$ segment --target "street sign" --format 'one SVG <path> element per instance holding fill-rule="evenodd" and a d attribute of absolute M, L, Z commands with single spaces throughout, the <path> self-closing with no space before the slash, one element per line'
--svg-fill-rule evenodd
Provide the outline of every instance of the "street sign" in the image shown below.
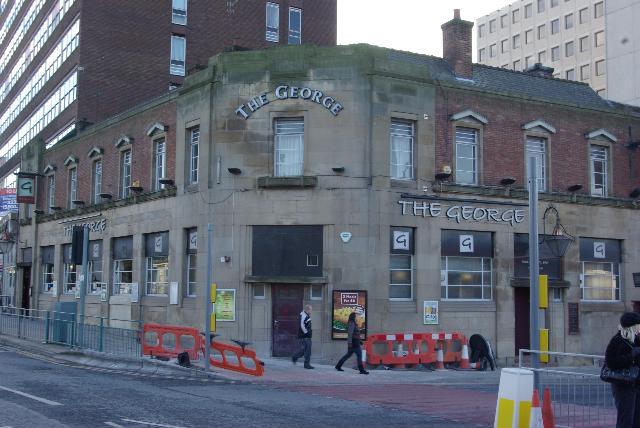
<path fill-rule="evenodd" d="M 17 179 L 17 203 L 35 204 L 35 177 L 19 176 Z"/>

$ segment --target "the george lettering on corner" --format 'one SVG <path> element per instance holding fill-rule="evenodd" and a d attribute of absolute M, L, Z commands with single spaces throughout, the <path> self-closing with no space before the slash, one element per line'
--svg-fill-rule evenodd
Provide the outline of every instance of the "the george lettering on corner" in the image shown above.
<path fill-rule="evenodd" d="M 90 232 L 96 232 L 101 233 L 106 230 L 107 222 L 106 224 L 106 219 L 101 219 L 95 221 L 82 223 L 78 224 L 75 224 L 75 226 L 88 227 Z M 64 232 L 65 236 L 72 236 L 73 224 L 69 226 L 64 226 Z"/>
<path fill-rule="evenodd" d="M 333 116 L 337 116 L 344 109 L 343 105 L 334 98 L 318 90 L 306 87 L 301 87 L 285 85 L 281 85 L 276 88 L 274 92 L 266 92 L 252 98 L 237 108 L 234 112 L 245 120 L 249 118 L 251 114 L 273 101 L 291 99 L 300 99 L 316 103 L 327 109 Z"/>
<path fill-rule="evenodd" d="M 525 220 L 525 211 L 521 209 L 511 209 L 501 210 L 493 208 L 476 207 L 468 205 L 454 205 L 447 207 L 435 202 L 424 202 L 399 200 L 398 202 L 402 207 L 402 215 L 407 215 L 427 217 L 444 217 L 455 220 L 456 224 L 462 221 L 489 222 L 508 224 L 512 226 L 521 223 Z"/>

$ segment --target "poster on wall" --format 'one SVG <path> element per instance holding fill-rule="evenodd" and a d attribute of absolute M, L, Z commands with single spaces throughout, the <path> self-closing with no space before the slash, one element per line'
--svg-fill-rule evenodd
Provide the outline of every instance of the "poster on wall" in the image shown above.
<path fill-rule="evenodd" d="M 366 328 L 366 318 L 367 292 L 359 290 L 333 290 L 332 299 L 332 339 L 337 340 L 346 340 L 348 335 L 347 332 L 347 327 L 349 315 L 354 311 L 356 314 L 356 323 L 360 331 L 361 340 L 366 340 L 367 329 Z"/>
<path fill-rule="evenodd" d="M 18 211 L 18 206 L 16 200 L 16 188 L 4 188 L 0 190 L 0 217 L 4 216 L 10 213 Z"/>
<path fill-rule="evenodd" d="M 438 306 L 438 301 L 423 301 L 423 319 L 424 325 L 438 325 L 439 320 L 438 315 L 439 317 Z"/>
<path fill-rule="evenodd" d="M 216 316 L 216 320 L 222 322 L 235 321 L 235 305 L 236 289 L 217 289 L 216 293 L 215 310 Z"/>

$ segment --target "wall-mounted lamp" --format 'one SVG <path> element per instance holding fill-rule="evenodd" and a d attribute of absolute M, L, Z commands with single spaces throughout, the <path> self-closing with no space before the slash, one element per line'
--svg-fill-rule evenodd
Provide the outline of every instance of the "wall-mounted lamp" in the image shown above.
<path fill-rule="evenodd" d="M 640 195 L 640 188 L 635 188 L 630 192 L 629 197 L 632 198 L 638 198 Z"/>
<path fill-rule="evenodd" d="M 55 211 L 60 211 L 62 208 L 58 206 L 50 206 L 50 208 L 49 206 L 50 210 Z"/>
<path fill-rule="evenodd" d="M 142 192 L 143 188 L 142 186 L 137 186 L 131 185 L 133 186 L 129 186 L 129 189 L 134 192 L 138 193 Z"/>
<path fill-rule="evenodd" d="M 44 214 L 44 211 L 39 209 L 34 209 L 33 211 L 34 213 L 39 215 Z"/>
<path fill-rule="evenodd" d="M 99 193 L 98 196 L 103 199 L 112 199 L 112 195 L 109 193 Z"/>
<path fill-rule="evenodd" d="M 575 241 L 575 237 L 570 234 L 561 223 L 559 214 L 556 208 L 550 204 L 546 209 L 543 215 L 543 231 L 542 240 L 539 244 L 545 243 L 553 256 L 559 258 L 564 256 L 571 243 Z M 546 220 L 549 215 L 555 215 L 555 225 L 550 235 L 546 235 Z"/>
<path fill-rule="evenodd" d="M 332 171 L 335 173 L 343 173 L 345 171 L 345 167 L 341 166 L 339 167 L 332 167 Z"/>
<path fill-rule="evenodd" d="M 435 174 L 435 179 L 441 181 L 447 179 L 451 176 L 452 172 L 452 170 L 450 166 L 449 165 L 445 165 L 441 167 L 440 171 Z"/>
<path fill-rule="evenodd" d="M 509 186 L 513 185 L 516 181 L 516 179 L 512 177 L 506 177 L 502 179 L 501 178 L 500 184 L 504 186 Z"/>
<path fill-rule="evenodd" d="M 174 182 L 174 180 L 169 178 L 160 178 L 159 181 L 160 184 L 163 185 L 169 186 L 173 186 Z"/>
<path fill-rule="evenodd" d="M 84 206 L 85 204 L 86 203 L 82 200 L 72 200 L 72 203 L 75 205 L 80 206 Z"/>
<path fill-rule="evenodd" d="M 575 184 L 570 186 L 566 189 L 570 192 L 576 192 L 582 189 L 582 185 L 580 184 Z"/>
<path fill-rule="evenodd" d="M 234 175 L 240 175 L 242 172 L 240 168 L 234 167 L 230 167 L 229 169 L 228 167 L 228 172 Z"/>

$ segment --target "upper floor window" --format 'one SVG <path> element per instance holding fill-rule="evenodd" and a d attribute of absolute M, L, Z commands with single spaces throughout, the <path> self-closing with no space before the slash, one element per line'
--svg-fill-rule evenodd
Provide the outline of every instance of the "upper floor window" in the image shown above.
<path fill-rule="evenodd" d="M 185 76 L 186 47 L 186 40 L 184 36 L 172 35 L 171 38 L 171 47 L 170 70 L 170 74 L 174 75 Z"/>
<path fill-rule="evenodd" d="M 68 200 L 68 208 L 74 208 L 75 206 L 73 201 L 77 201 L 77 169 L 78 168 L 74 167 L 69 170 L 68 177 L 69 177 Z"/>
<path fill-rule="evenodd" d="M 560 47 L 558 46 L 554 46 L 556 47 L 552 47 L 551 52 L 551 60 L 554 61 L 558 61 L 560 58 Z"/>
<path fill-rule="evenodd" d="M 507 39 L 505 39 L 501 41 L 501 53 L 504 53 L 508 52 L 509 48 L 509 40 Z"/>
<path fill-rule="evenodd" d="M 516 9 L 512 11 L 512 22 L 515 23 L 519 22 L 520 20 L 520 13 L 519 9 Z"/>
<path fill-rule="evenodd" d="M 194 184 L 198 182 L 199 162 L 199 140 L 200 130 L 198 126 L 189 129 L 190 162 L 189 165 L 189 183 Z"/>
<path fill-rule="evenodd" d="M 589 13 L 588 8 L 584 8 L 579 11 L 579 23 L 582 24 L 586 23 L 589 19 Z"/>
<path fill-rule="evenodd" d="M 47 176 L 47 206 L 46 208 L 48 213 L 52 213 L 54 212 L 52 208 L 56 206 L 55 201 L 55 177 L 52 173 L 52 175 Z"/>
<path fill-rule="evenodd" d="M 525 5 L 524 11 L 524 15 L 525 19 L 528 18 L 530 18 L 532 15 L 533 7 L 532 3 Z"/>
<path fill-rule="evenodd" d="M 484 36 L 485 30 L 485 24 L 480 24 L 478 27 L 478 38 L 482 38 Z"/>
<path fill-rule="evenodd" d="M 279 5 L 277 4 L 268 2 L 266 5 L 266 33 L 265 37 L 266 41 L 273 42 L 279 42 Z"/>
<path fill-rule="evenodd" d="M 501 24 L 501 28 L 506 28 L 508 25 L 508 15 L 505 14 L 500 17 Z"/>
<path fill-rule="evenodd" d="M 301 44 L 301 37 L 302 15 L 302 10 L 297 8 L 289 8 L 289 30 L 288 43 L 292 45 L 296 45 Z"/>
<path fill-rule="evenodd" d="M 598 18 L 603 16 L 604 12 L 604 2 L 602 1 L 597 3 L 594 6 L 594 18 Z"/>
<path fill-rule="evenodd" d="M 489 51 L 490 57 L 495 57 L 497 53 L 497 48 L 496 44 L 492 44 L 491 46 L 490 44 Z"/>
<path fill-rule="evenodd" d="M 413 162 L 414 132 L 414 122 L 405 120 L 392 119 L 390 129 L 390 178 L 397 179 L 409 180 L 413 179 Z"/>
<path fill-rule="evenodd" d="M 575 77 L 575 69 L 570 69 L 565 72 L 565 76 L 566 80 L 576 80 Z"/>
<path fill-rule="evenodd" d="M 574 41 L 570 41 L 565 43 L 565 56 L 568 57 L 573 56 L 574 54 Z"/>
<path fill-rule="evenodd" d="M 590 66 L 589 64 L 585 64 L 580 67 L 580 75 L 581 81 L 585 81 L 589 79 L 590 77 Z"/>
<path fill-rule="evenodd" d="M 127 150 L 122 152 L 121 151 L 120 168 L 120 198 L 128 198 L 130 194 L 131 178 L 131 150 Z"/>
<path fill-rule="evenodd" d="M 154 142 L 153 170 L 153 179 L 152 190 L 155 191 L 161 190 L 165 186 L 160 183 L 160 179 L 165 178 L 166 168 L 166 143 L 164 137 L 155 141 Z"/>
<path fill-rule="evenodd" d="M 545 10 L 545 0 L 537 0 L 537 10 L 539 14 Z"/>
<path fill-rule="evenodd" d="M 560 28 L 559 25 L 559 19 L 556 19 L 551 21 L 551 34 L 556 34 L 558 33 Z"/>
<path fill-rule="evenodd" d="M 274 145 L 275 165 L 275 176 L 301 176 L 303 173 L 304 149 L 304 118 L 295 118 L 293 119 L 277 119 L 275 123 L 275 141 Z"/>
<path fill-rule="evenodd" d="M 565 29 L 569 29 L 573 27 L 574 25 L 573 15 L 572 13 L 566 15 L 564 21 L 565 19 Z"/>
<path fill-rule="evenodd" d="M 186 25 L 187 21 L 187 0 L 172 0 L 172 23 L 182 25 Z"/>
<path fill-rule="evenodd" d="M 540 51 L 538 54 L 538 62 L 542 64 L 546 63 L 546 51 Z"/>
<path fill-rule="evenodd" d="M 595 44 L 596 47 L 603 46 L 605 42 L 605 36 L 604 31 L 599 31 L 594 34 Z"/>
<path fill-rule="evenodd" d="M 557 6 L 558 6 L 559 2 L 558 0 L 550 0 L 550 4 L 551 8 L 553 8 Z"/>
<path fill-rule="evenodd" d="M 489 31 L 490 33 L 494 33 L 496 30 L 496 19 L 491 19 L 489 23 Z"/>
<path fill-rule="evenodd" d="M 595 62 L 595 72 L 596 76 L 600 76 L 605 74 L 605 60 L 603 59 L 604 60 L 599 60 Z"/>
<path fill-rule="evenodd" d="M 594 145 L 590 147 L 590 158 L 591 180 L 591 196 L 597 196 L 604 197 L 608 196 L 608 147 Z"/>
<path fill-rule="evenodd" d="M 483 49 L 479 49 L 478 54 L 478 61 L 481 62 L 485 59 L 485 48 L 481 48 Z"/>
<path fill-rule="evenodd" d="M 544 24 L 538 26 L 538 33 L 537 38 L 540 40 L 545 38 L 546 34 L 546 25 Z"/>
<path fill-rule="evenodd" d="M 513 48 L 515 49 L 520 47 L 520 34 L 515 34 L 512 39 L 513 43 Z"/>
<path fill-rule="evenodd" d="M 584 36 L 579 39 L 579 44 L 580 52 L 584 52 L 588 50 L 589 48 L 589 36 Z"/>
<path fill-rule="evenodd" d="M 455 133 L 456 143 L 456 154 L 455 177 L 456 183 L 466 184 L 470 184 L 474 185 L 478 183 L 478 130 L 464 127 L 456 127 Z"/>
<path fill-rule="evenodd" d="M 533 42 L 533 30 L 531 29 L 525 31 L 525 44 L 529 44 Z"/>
<path fill-rule="evenodd" d="M 97 204 L 101 201 L 100 195 L 102 192 L 102 160 L 98 160 L 94 162 L 93 169 L 93 202 Z"/>
<path fill-rule="evenodd" d="M 527 178 L 529 174 L 529 160 L 532 156 L 536 158 L 537 170 L 537 184 L 539 192 L 545 192 L 547 188 L 547 159 L 546 150 L 547 142 L 545 138 L 535 137 L 528 136 L 526 143 L 526 162 Z"/>

